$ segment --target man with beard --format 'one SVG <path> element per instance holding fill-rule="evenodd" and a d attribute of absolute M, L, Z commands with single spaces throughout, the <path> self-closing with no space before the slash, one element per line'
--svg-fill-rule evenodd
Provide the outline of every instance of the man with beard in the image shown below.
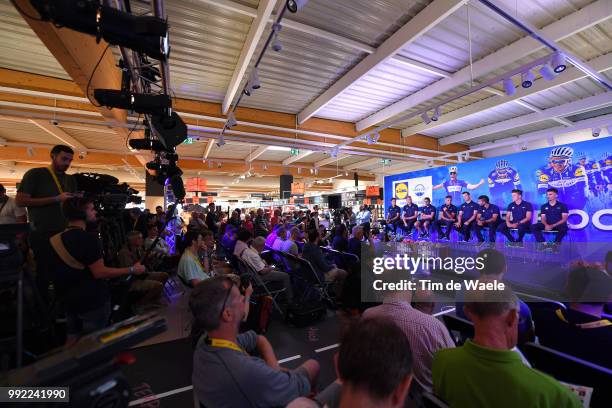
<path fill-rule="evenodd" d="M 70 147 L 63 145 L 57 145 L 52 148 L 50 155 L 52 160 L 50 166 L 31 169 L 25 173 L 18 189 L 16 200 L 18 206 L 27 207 L 29 219 L 33 230 L 30 235 L 30 244 L 37 264 L 36 269 L 36 278 L 38 289 L 43 299 L 47 299 L 49 280 L 48 260 L 50 256 L 49 238 L 65 229 L 67 222 L 62 210 L 62 203 L 77 196 L 77 184 L 73 177 L 66 174 L 73 160 L 74 152 Z"/>

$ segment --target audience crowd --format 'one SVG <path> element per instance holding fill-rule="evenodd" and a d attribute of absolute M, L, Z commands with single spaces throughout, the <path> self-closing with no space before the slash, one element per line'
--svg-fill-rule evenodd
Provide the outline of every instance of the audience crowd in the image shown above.
<path fill-rule="evenodd" d="M 372 212 L 364 205 L 356 215 L 349 209 L 324 216 L 315 205 L 312 210 L 290 212 L 237 209 L 228 214 L 211 202 L 205 211 L 192 211 L 184 232 L 167 242 L 166 215 L 160 206 L 152 213 L 135 209 L 125 211 L 122 223 L 127 238 L 117 254 L 104 254 L 97 230 L 91 228 L 97 217 L 93 200 L 78 193 L 75 181 L 67 174 L 74 152 L 67 146 L 55 146 L 51 152 L 51 166 L 27 171 L 15 200 L 9 199 L 0 184 L 0 221 L 29 222 L 36 228 L 29 240 L 36 266 L 36 285 L 45 301 L 55 299 L 65 313 L 67 330 L 66 346 L 72 346 L 80 337 L 109 325 L 113 305 L 112 290 L 122 289 L 135 313 L 164 305 L 164 291 L 170 276 L 176 275 L 190 293 L 189 302 L 194 328 L 193 384 L 196 397 L 204 407 L 271 407 L 275 406 L 380 407 L 422 406 L 432 393 L 452 407 L 580 407 L 580 401 L 565 385 L 532 367 L 522 348 L 532 341 L 611 370 L 612 323 L 610 318 L 612 251 L 602 264 L 573 263 L 566 280 L 567 304 L 548 302 L 556 307 L 543 308 L 519 299 L 508 284 L 502 291 L 458 290 L 454 314 L 473 328 L 473 334 L 454 335 L 433 312 L 435 305 L 431 291 L 386 291 L 383 303 L 363 305 L 344 328 L 334 362 L 337 378 L 331 385 L 317 383 L 321 365 L 310 358 L 294 370 L 281 367 L 270 341 L 247 325 L 249 314 L 262 312 L 249 307 L 257 287 L 280 286 L 279 302 L 288 308 L 305 302 L 306 290 L 298 275 L 312 272 L 305 284 L 329 289 L 332 309 L 343 305 L 358 275 L 363 251 L 376 251 L 386 234 L 372 227 Z M 415 228 L 426 238 L 429 226 L 450 229 L 454 221 L 450 216 L 436 223 L 433 210 L 425 212 L 431 217 L 415 218 L 418 209 L 408 210 L 404 219 L 392 207 L 388 224 L 395 228 Z M 484 195 L 478 198 L 483 211 L 477 216 L 463 208 L 464 224 L 476 220 L 474 231 L 482 241 L 481 226 L 501 225 L 500 232 L 510 234 L 500 218 L 499 210 Z M 486 263 L 478 280 L 484 283 L 501 282 L 509 271 L 504 254 L 488 248 L 478 254 Z M 443 214 L 456 212 L 449 200 Z M 527 230 L 518 228 L 519 242 Z M 518 191 L 514 203 L 522 205 Z"/>

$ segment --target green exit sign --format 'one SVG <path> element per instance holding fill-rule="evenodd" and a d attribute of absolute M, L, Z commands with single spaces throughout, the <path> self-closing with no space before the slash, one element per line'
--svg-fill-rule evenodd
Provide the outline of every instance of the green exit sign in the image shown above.
<path fill-rule="evenodd" d="M 391 163 L 391 159 L 382 159 L 380 163 L 383 165 L 387 165 Z"/>
<path fill-rule="evenodd" d="M 290 153 L 292 157 L 293 156 L 297 156 L 299 153 L 299 149 L 295 148 L 292 148 Z"/>
<path fill-rule="evenodd" d="M 195 140 L 193 138 L 189 137 L 187 137 L 183 143 L 184 144 L 194 144 Z"/>

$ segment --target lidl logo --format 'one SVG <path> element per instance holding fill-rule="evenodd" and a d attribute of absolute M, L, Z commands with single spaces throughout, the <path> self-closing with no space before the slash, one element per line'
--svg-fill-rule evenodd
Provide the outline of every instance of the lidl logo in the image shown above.
<path fill-rule="evenodd" d="M 395 197 L 399 199 L 405 199 L 408 195 L 408 188 L 406 184 L 407 183 L 397 183 L 395 187 Z"/>
<path fill-rule="evenodd" d="M 421 184 L 419 184 L 414 187 L 414 194 L 418 197 L 422 197 L 425 193 L 425 186 Z"/>

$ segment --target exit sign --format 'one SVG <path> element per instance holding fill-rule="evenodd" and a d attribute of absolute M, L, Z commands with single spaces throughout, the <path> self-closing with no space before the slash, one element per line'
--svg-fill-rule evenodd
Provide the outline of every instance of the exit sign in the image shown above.
<path fill-rule="evenodd" d="M 297 156 L 299 153 L 299 149 L 295 148 L 292 148 L 290 153 L 292 157 L 293 156 Z"/>
<path fill-rule="evenodd" d="M 194 144 L 195 142 L 194 138 L 188 137 L 184 140 L 183 144 Z"/>
<path fill-rule="evenodd" d="M 382 159 L 380 163 L 383 165 L 387 165 L 391 163 L 391 159 Z"/>

